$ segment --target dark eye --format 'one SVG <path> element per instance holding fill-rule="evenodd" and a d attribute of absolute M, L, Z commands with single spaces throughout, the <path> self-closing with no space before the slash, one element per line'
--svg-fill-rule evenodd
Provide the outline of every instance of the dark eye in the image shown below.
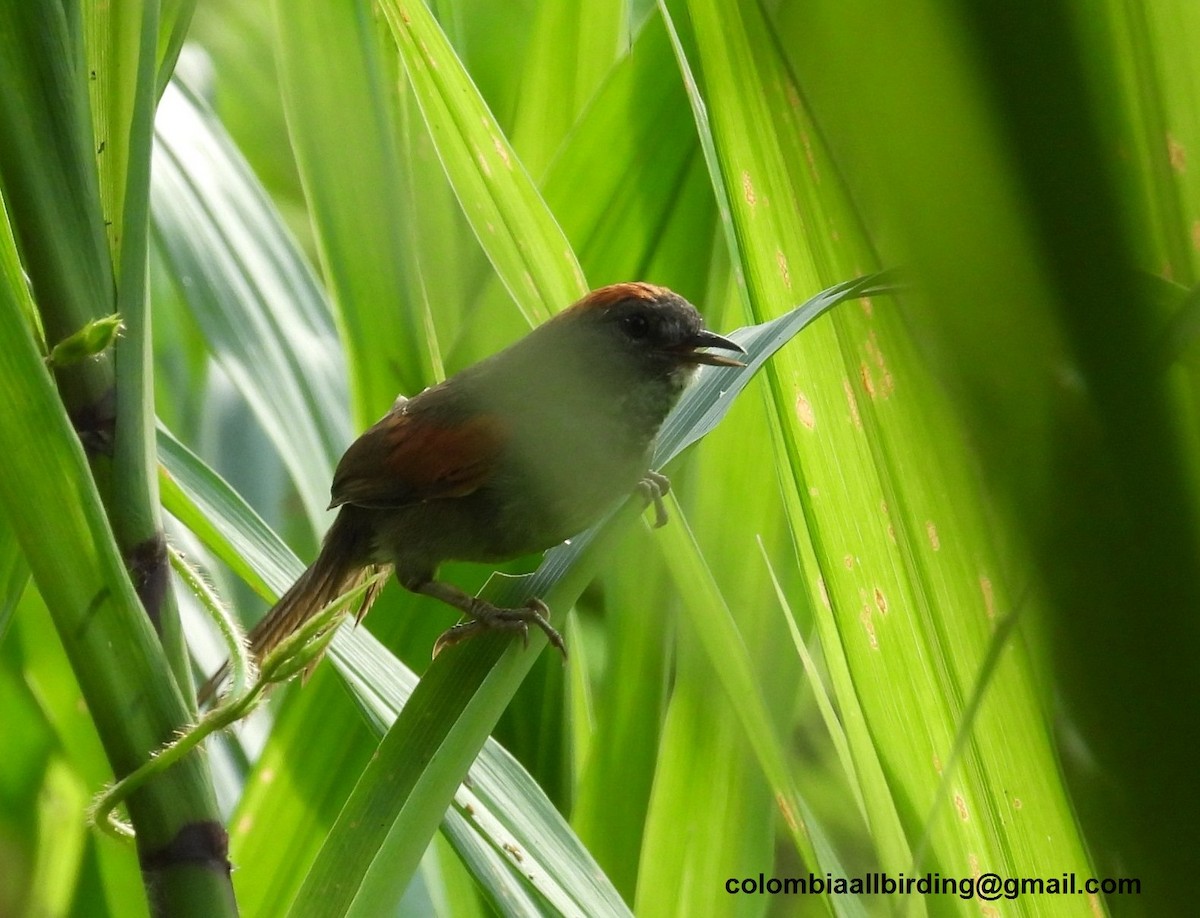
<path fill-rule="evenodd" d="M 631 313 L 621 318 L 620 325 L 623 331 L 633 340 L 641 340 L 647 337 L 650 331 L 650 324 L 646 316 L 639 313 Z"/>

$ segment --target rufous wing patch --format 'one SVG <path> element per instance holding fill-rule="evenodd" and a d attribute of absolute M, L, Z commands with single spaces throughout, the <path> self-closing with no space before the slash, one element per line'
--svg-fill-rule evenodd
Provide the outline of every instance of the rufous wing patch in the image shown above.
<path fill-rule="evenodd" d="M 434 499 L 466 496 L 479 488 L 491 477 L 507 439 L 503 426 L 495 417 L 484 414 L 448 421 L 432 418 L 429 413 L 410 413 L 399 411 L 389 414 L 354 442 L 340 461 L 333 482 L 331 508 L 344 504 L 373 508 L 394 508 Z"/>

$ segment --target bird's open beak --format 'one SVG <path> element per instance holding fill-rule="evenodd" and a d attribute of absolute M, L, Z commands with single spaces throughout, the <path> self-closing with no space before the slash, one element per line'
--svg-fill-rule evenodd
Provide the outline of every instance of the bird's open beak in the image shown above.
<path fill-rule="evenodd" d="M 715 366 L 734 367 L 743 367 L 746 363 L 733 357 L 697 350 L 699 348 L 719 348 L 745 354 L 744 349 L 733 341 L 708 330 L 698 331 L 682 350 L 679 357 L 688 362 Z"/>

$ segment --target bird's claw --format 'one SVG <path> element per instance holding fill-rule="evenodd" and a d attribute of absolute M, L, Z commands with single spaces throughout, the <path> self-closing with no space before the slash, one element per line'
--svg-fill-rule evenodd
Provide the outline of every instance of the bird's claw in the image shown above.
<path fill-rule="evenodd" d="M 668 515 L 662 498 L 670 491 L 670 481 L 665 475 L 649 469 L 638 484 L 637 490 L 643 497 L 648 506 L 653 504 L 655 511 L 654 528 L 660 528 L 668 522 Z"/>
<path fill-rule="evenodd" d="M 499 608 L 483 600 L 477 600 L 473 603 L 469 614 L 473 616 L 470 620 L 458 623 L 439 636 L 433 647 L 433 658 L 445 649 L 456 645 L 487 631 L 511 631 L 520 632 L 524 646 L 529 647 L 529 623 L 534 624 L 545 634 L 549 643 L 559 650 L 565 661 L 567 654 L 565 642 L 560 634 L 548 621 L 549 609 L 540 599 L 532 598 L 523 608 Z"/>

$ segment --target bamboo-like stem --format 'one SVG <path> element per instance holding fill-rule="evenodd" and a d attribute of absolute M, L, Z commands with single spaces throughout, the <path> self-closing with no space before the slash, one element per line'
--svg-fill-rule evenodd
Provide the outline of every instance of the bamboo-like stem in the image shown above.
<path fill-rule="evenodd" d="M 252 712 L 263 699 L 268 689 L 310 669 L 324 653 L 336 627 L 350 606 L 359 602 L 368 591 L 378 588 L 391 575 L 390 567 L 371 577 L 333 602 L 283 641 L 264 659 L 252 684 L 245 689 L 248 666 L 244 647 L 235 647 L 232 662 L 234 686 L 227 699 L 205 715 L 193 726 L 165 745 L 134 771 L 109 787 L 97 797 L 90 814 L 91 821 L 101 830 L 121 840 L 133 839 L 134 828 L 114 816 L 114 810 L 147 781 L 178 763 L 209 736 L 232 725 Z M 232 645 L 240 644 L 231 620 L 216 603 L 212 607 L 225 635 L 233 638 Z"/>

